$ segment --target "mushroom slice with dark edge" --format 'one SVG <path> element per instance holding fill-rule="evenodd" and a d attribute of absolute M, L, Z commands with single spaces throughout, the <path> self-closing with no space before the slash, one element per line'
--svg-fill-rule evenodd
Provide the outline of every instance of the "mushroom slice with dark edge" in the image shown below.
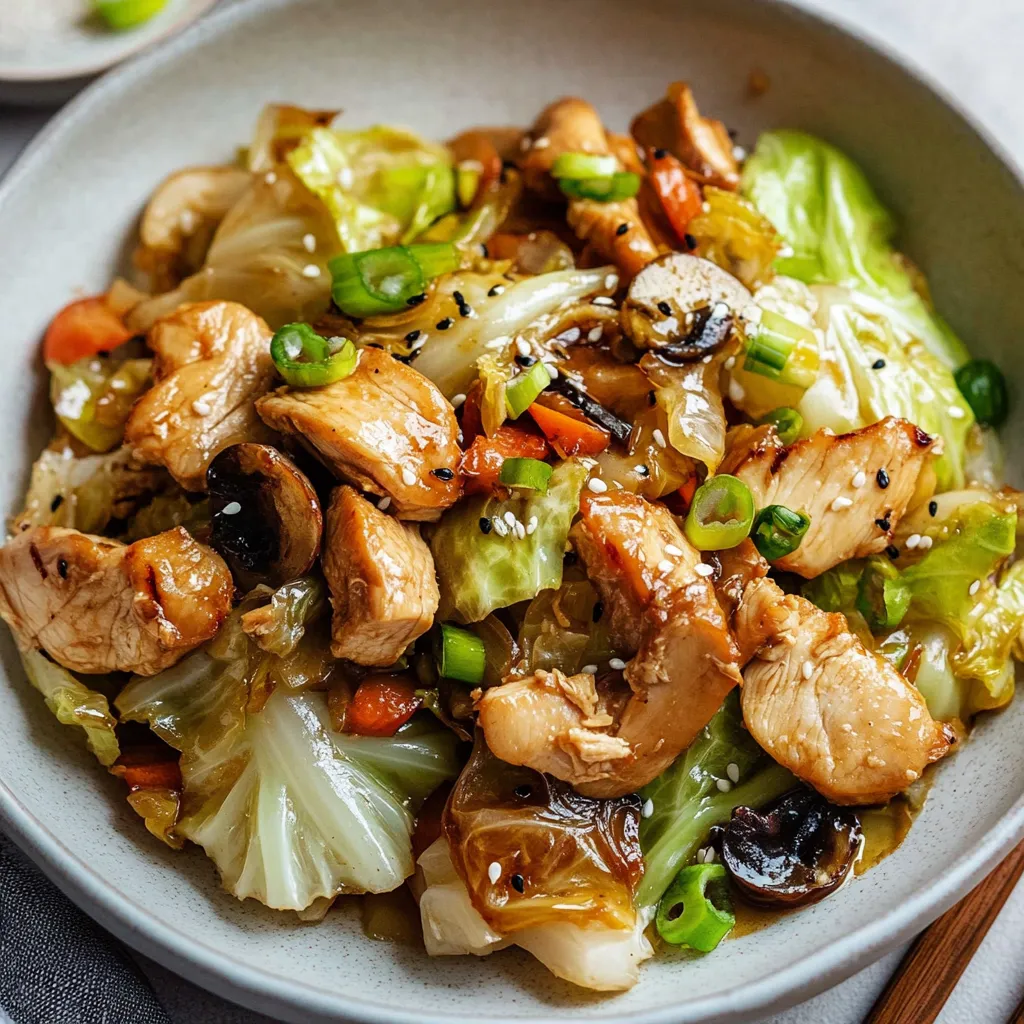
<path fill-rule="evenodd" d="M 261 582 L 276 587 L 304 574 L 313 563 L 319 550 L 322 528 L 322 513 L 316 493 L 307 477 L 291 460 L 271 446 L 253 443 L 239 443 L 224 449 L 212 461 L 206 474 L 212 514 L 212 544 L 227 561 L 239 585 L 246 590 Z"/>
<path fill-rule="evenodd" d="M 709 261 L 692 255 L 674 253 L 662 256 L 650 263 L 636 275 L 631 284 L 621 310 L 621 324 L 624 331 L 637 346 L 661 351 L 680 360 L 698 358 L 721 346 L 732 332 L 736 317 L 753 304 L 749 292 L 736 278 Z"/>
<path fill-rule="evenodd" d="M 750 902 L 763 906 L 800 907 L 819 901 L 839 887 L 851 871 L 860 847 L 862 833 L 859 818 L 852 810 L 832 805 L 811 789 L 801 787 L 791 791 L 762 811 L 743 806 L 736 808 L 722 835 L 722 859 L 740 893 Z"/>

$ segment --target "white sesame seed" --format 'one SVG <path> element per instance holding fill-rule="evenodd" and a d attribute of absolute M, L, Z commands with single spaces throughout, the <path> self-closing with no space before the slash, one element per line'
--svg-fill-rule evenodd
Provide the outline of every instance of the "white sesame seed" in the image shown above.
<path fill-rule="evenodd" d="M 808 660 L 803 662 L 801 671 L 805 680 L 810 680 L 814 673 L 814 667 L 812 662 Z"/>
<path fill-rule="evenodd" d="M 948 413 L 951 418 L 957 419 L 964 418 L 965 414 L 962 408 L 955 406 L 950 406 L 948 409 Z"/>
<path fill-rule="evenodd" d="M 657 563 L 657 570 L 662 573 L 669 573 L 674 567 L 674 563 L 667 559 L 663 559 Z"/>
<path fill-rule="evenodd" d="M 601 478 L 593 477 L 588 480 L 588 488 L 591 492 L 599 494 L 607 491 L 608 489 L 607 485 Z"/>
<path fill-rule="evenodd" d="M 223 509 L 221 510 L 222 514 L 231 516 L 237 514 L 241 511 L 241 504 L 235 500 L 225 505 Z"/>
<path fill-rule="evenodd" d="M 906 539 L 905 546 L 909 551 L 917 548 L 922 540 L 921 535 L 916 533 L 911 535 Z"/>
<path fill-rule="evenodd" d="M 265 174 L 264 179 L 265 183 L 269 185 L 273 185 L 277 180 L 277 176 L 274 171 L 270 171 Z"/>
<path fill-rule="evenodd" d="M 707 848 L 702 847 L 697 850 L 696 855 L 696 860 L 698 864 L 704 863 L 704 860 L 707 853 Z"/>
<path fill-rule="evenodd" d="M 746 396 L 745 390 L 736 378 L 731 378 L 729 382 L 729 389 L 728 391 L 730 399 L 735 405 L 743 402 Z"/>
<path fill-rule="evenodd" d="M 839 495 L 831 504 L 831 510 L 837 512 L 845 508 L 850 507 L 853 503 L 851 499 Z"/>
<path fill-rule="evenodd" d="M 312 233 L 305 233 L 302 239 L 302 244 L 307 252 L 312 253 L 316 251 L 317 245 L 316 236 Z"/>
<path fill-rule="evenodd" d="M 648 467 L 644 464 L 638 464 L 632 468 L 634 468 L 634 472 L 641 476 L 645 476 L 645 477 L 649 475 L 649 471 Z"/>
<path fill-rule="evenodd" d="M 714 574 L 714 570 L 712 566 L 705 563 L 698 563 L 694 568 L 694 572 L 699 576 L 707 578 Z"/>
<path fill-rule="evenodd" d="M 740 771 L 738 766 L 735 762 L 731 762 L 727 765 L 726 772 L 731 782 L 735 784 L 739 782 L 740 776 Z"/>
<path fill-rule="evenodd" d="M 559 376 L 559 371 L 557 365 L 552 362 L 545 361 L 544 365 L 553 381 Z"/>
<path fill-rule="evenodd" d="M 725 370 L 732 370 L 736 363 L 736 359 L 733 355 L 727 358 L 724 364 Z"/>
<path fill-rule="evenodd" d="M 533 148 L 538 149 L 546 148 L 550 146 L 550 139 L 546 137 L 540 137 L 533 141 Z"/>
<path fill-rule="evenodd" d="M 494 286 L 489 290 L 489 294 L 493 297 L 501 295 L 505 290 L 505 286 L 500 284 Z"/>
<path fill-rule="evenodd" d="M 852 479 L 851 483 L 854 488 L 859 488 L 864 486 L 867 479 L 865 471 L 858 471 Z"/>
<path fill-rule="evenodd" d="M 591 329 L 588 333 L 587 337 L 589 342 L 597 342 L 602 337 L 603 329 L 600 325 Z"/>
<path fill-rule="evenodd" d="M 709 864 L 714 863 L 716 859 L 716 850 L 712 847 L 707 847 L 704 858 L 704 863 Z"/>
<path fill-rule="evenodd" d="M 568 343 L 573 343 L 579 340 L 581 335 L 581 331 L 579 327 L 573 327 L 555 336 L 557 341 Z"/>
<path fill-rule="evenodd" d="M 922 535 L 919 545 L 919 550 L 925 551 L 931 548 L 933 544 L 933 540 L 932 537 L 926 535 Z"/>
<path fill-rule="evenodd" d="M 192 411 L 199 415 L 203 416 L 208 415 L 212 412 L 212 407 L 206 402 L 200 399 L 196 399 L 191 404 Z"/>
<path fill-rule="evenodd" d="M 531 345 L 524 339 L 521 338 L 516 340 L 515 346 L 519 355 L 525 357 L 531 356 Z"/>
<path fill-rule="evenodd" d="M 684 552 L 679 548 L 671 543 L 665 546 L 666 554 L 677 557 L 683 556 Z"/>
<path fill-rule="evenodd" d="M 377 501 L 377 508 L 382 511 L 384 511 L 390 506 L 391 502 L 391 496 L 386 496 Z"/>
<path fill-rule="evenodd" d="M 458 393 L 452 397 L 451 402 L 453 408 L 459 408 L 466 400 L 466 395 L 462 393 Z"/>
<path fill-rule="evenodd" d="M 526 538 L 526 528 L 522 522 L 517 519 L 513 527 L 516 537 L 521 540 Z"/>
<path fill-rule="evenodd" d="M 411 486 L 415 484 L 417 480 L 415 473 L 407 467 L 403 467 L 402 472 L 402 480 L 407 486 Z"/>
<path fill-rule="evenodd" d="M 509 529 L 505 522 L 499 517 L 492 518 L 492 526 L 494 531 L 498 536 L 505 537 L 508 535 Z"/>
<path fill-rule="evenodd" d="M 737 162 L 741 162 L 745 160 L 747 156 L 747 152 L 744 147 L 738 145 L 734 145 L 732 152 L 733 157 Z"/>
<path fill-rule="evenodd" d="M 641 813 L 644 818 L 648 818 L 653 815 L 654 807 L 652 799 L 648 798 L 644 803 L 641 810 Z"/>
<path fill-rule="evenodd" d="M 587 664 L 582 667 L 581 673 L 586 674 L 596 674 L 598 670 L 598 666 L 595 664 Z"/>
<path fill-rule="evenodd" d="M 492 884 L 496 884 L 501 875 L 502 871 L 500 863 L 496 861 L 490 863 L 488 870 L 488 877 L 491 883 Z"/>
<path fill-rule="evenodd" d="M 626 664 L 625 661 L 619 658 L 611 658 L 608 663 L 609 668 L 615 671 L 620 671 L 624 669 Z"/>
<path fill-rule="evenodd" d="M 319 266 L 315 264 L 308 264 L 303 267 L 302 274 L 305 278 L 315 279 L 321 275 L 321 270 Z"/>
<path fill-rule="evenodd" d="M 538 526 L 538 519 L 535 515 L 530 517 L 530 519 L 526 526 L 526 534 L 531 535 L 535 532 Z"/>
<path fill-rule="evenodd" d="M 512 511 L 506 511 L 503 515 L 503 520 L 510 529 L 514 528 L 517 519 Z"/>
<path fill-rule="evenodd" d="M 614 306 L 615 304 L 613 299 L 606 296 L 596 296 L 591 300 L 594 305 Z"/>
<path fill-rule="evenodd" d="M 732 787 L 732 783 L 727 779 L 716 779 L 716 785 L 719 790 L 724 793 L 730 791 Z"/>
<path fill-rule="evenodd" d="M 612 290 L 616 288 L 618 284 L 618 276 L 614 274 L 608 274 L 604 280 L 604 287 L 608 290 Z"/>
<path fill-rule="evenodd" d="M 976 595 L 981 585 L 981 580 L 976 580 L 972 582 L 969 588 L 969 592 L 970 596 Z"/>
<path fill-rule="evenodd" d="M 659 428 L 655 428 L 652 433 L 653 438 L 655 442 L 660 448 L 667 448 L 667 443 L 663 433 Z"/>

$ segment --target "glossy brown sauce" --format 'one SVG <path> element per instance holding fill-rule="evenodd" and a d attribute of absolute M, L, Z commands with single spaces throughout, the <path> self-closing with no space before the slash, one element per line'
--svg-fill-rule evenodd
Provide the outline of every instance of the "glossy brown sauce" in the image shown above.
<path fill-rule="evenodd" d="M 373 940 L 391 942 L 407 945 L 422 945 L 421 917 L 417 905 L 407 886 L 403 885 L 389 893 L 363 895 L 360 899 L 361 924 L 364 935 Z"/>

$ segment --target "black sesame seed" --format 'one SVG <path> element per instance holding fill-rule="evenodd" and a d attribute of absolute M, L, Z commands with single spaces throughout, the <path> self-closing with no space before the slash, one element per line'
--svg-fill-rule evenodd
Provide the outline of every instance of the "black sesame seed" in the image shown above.
<path fill-rule="evenodd" d="M 616 236 L 621 236 L 628 232 L 629 228 L 629 223 L 622 223 L 617 227 L 616 232 Z"/>
<path fill-rule="evenodd" d="M 499 284 L 496 284 L 489 289 L 487 293 L 489 297 L 494 297 L 501 293 L 503 286 Z"/>
<path fill-rule="evenodd" d="M 684 240 L 686 245 L 689 250 L 695 250 L 698 246 L 698 241 L 695 236 L 687 232 L 684 236 Z"/>
<path fill-rule="evenodd" d="M 643 477 L 647 477 L 650 476 L 650 470 L 645 464 L 641 464 L 637 466 L 636 470 L 638 474 Z"/>
<path fill-rule="evenodd" d="M 521 874 L 515 873 L 510 878 L 510 883 L 515 890 L 520 893 L 524 893 L 525 889 L 525 880 Z"/>
<path fill-rule="evenodd" d="M 452 469 L 445 467 L 440 467 L 430 471 L 432 475 L 441 480 L 446 481 L 452 480 L 454 477 L 454 472 Z"/>
<path fill-rule="evenodd" d="M 489 257 L 489 250 L 486 243 L 481 243 L 481 249 L 483 258 L 488 259 Z"/>
<path fill-rule="evenodd" d="M 415 342 L 420 337 L 421 331 L 416 329 L 409 332 L 405 337 L 405 341 L 410 342 Z"/>
<path fill-rule="evenodd" d="M 384 346 L 380 343 L 374 342 L 369 342 L 366 347 L 374 348 L 380 350 L 384 350 Z"/>
<path fill-rule="evenodd" d="M 101 358 L 108 358 L 110 354 L 109 351 L 104 350 L 100 350 L 95 354 Z"/>
<path fill-rule="evenodd" d="M 56 512 L 63 502 L 64 498 L 62 494 L 58 494 L 52 499 L 50 507 L 52 512 Z"/>
<path fill-rule="evenodd" d="M 668 302 L 664 300 L 658 302 L 657 307 L 662 314 L 666 316 L 670 316 L 672 312 L 672 308 Z"/>
<path fill-rule="evenodd" d="M 492 528 L 492 522 L 490 518 L 486 517 L 481 517 L 479 520 L 479 527 L 482 533 L 486 535 L 490 533 Z"/>
<path fill-rule="evenodd" d="M 896 559 L 900 557 L 900 552 L 898 548 L 890 544 L 885 550 L 887 555 L 892 559 Z"/>
<path fill-rule="evenodd" d="M 592 613 L 592 621 L 596 623 L 600 620 L 603 615 L 604 609 L 603 601 L 598 600 L 594 605 Z"/>
<path fill-rule="evenodd" d="M 536 357 L 528 355 L 518 355 L 513 359 L 518 365 L 527 368 L 535 364 L 537 361 Z"/>
<path fill-rule="evenodd" d="M 658 148 L 654 150 L 654 158 L 660 160 L 665 158 L 668 154 L 666 149 L 662 148 Z"/>
<path fill-rule="evenodd" d="M 454 291 L 452 296 L 458 308 L 460 315 L 464 317 L 469 317 L 472 313 L 472 307 L 468 304 L 460 291 Z"/>
<path fill-rule="evenodd" d="M 937 514 L 938 509 L 938 505 L 937 501 L 933 500 L 929 502 L 928 509 L 929 515 L 934 518 Z"/>
<path fill-rule="evenodd" d="M 513 792 L 518 797 L 522 799 L 528 799 L 532 794 L 532 787 L 526 784 L 522 784 L 515 787 Z"/>
<path fill-rule="evenodd" d="M 66 560 L 62 558 L 59 558 L 57 564 L 58 573 L 62 579 L 66 579 L 68 574 L 68 564 Z"/>
<path fill-rule="evenodd" d="M 437 329 L 443 331 L 448 329 L 455 323 L 452 317 L 445 317 L 435 325 Z"/>
<path fill-rule="evenodd" d="M 880 468 L 876 474 L 876 480 L 879 487 L 883 489 L 887 488 L 889 486 L 890 480 L 888 473 L 884 468 Z"/>
<path fill-rule="evenodd" d="M 426 293 L 421 293 L 407 299 L 407 306 L 413 307 L 423 303 L 426 299 Z"/>
<path fill-rule="evenodd" d="M 651 407 L 655 406 L 657 402 L 657 398 L 655 390 L 648 391 L 647 399 L 648 403 Z"/>
<path fill-rule="evenodd" d="M 883 518 L 875 519 L 875 524 L 881 531 L 888 532 L 891 528 L 891 520 L 887 517 Z"/>
<path fill-rule="evenodd" d="M 872 369 L 879 370 L 885 367 L 886 363 L 884 359 L 878 358 L 872 365 Z"/>
<path fill-rule="evenodd" d="M 578 561 L 578 555 L 573 551 L 569 551 L 564 554 L 564 565 L 569 566 L 575 565 Z"/>

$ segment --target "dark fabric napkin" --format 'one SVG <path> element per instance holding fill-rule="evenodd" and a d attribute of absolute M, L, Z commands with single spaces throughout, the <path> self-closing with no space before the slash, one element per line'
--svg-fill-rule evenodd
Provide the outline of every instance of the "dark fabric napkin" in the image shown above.
<path fill-rule="evenodd" d="M 148 983 L 120 945 L 47 881 L 1 833 L 0 836 L 0 1021 L 4 1011 L 13 1024 L 170 1024 L 170 1020 Z"/>

